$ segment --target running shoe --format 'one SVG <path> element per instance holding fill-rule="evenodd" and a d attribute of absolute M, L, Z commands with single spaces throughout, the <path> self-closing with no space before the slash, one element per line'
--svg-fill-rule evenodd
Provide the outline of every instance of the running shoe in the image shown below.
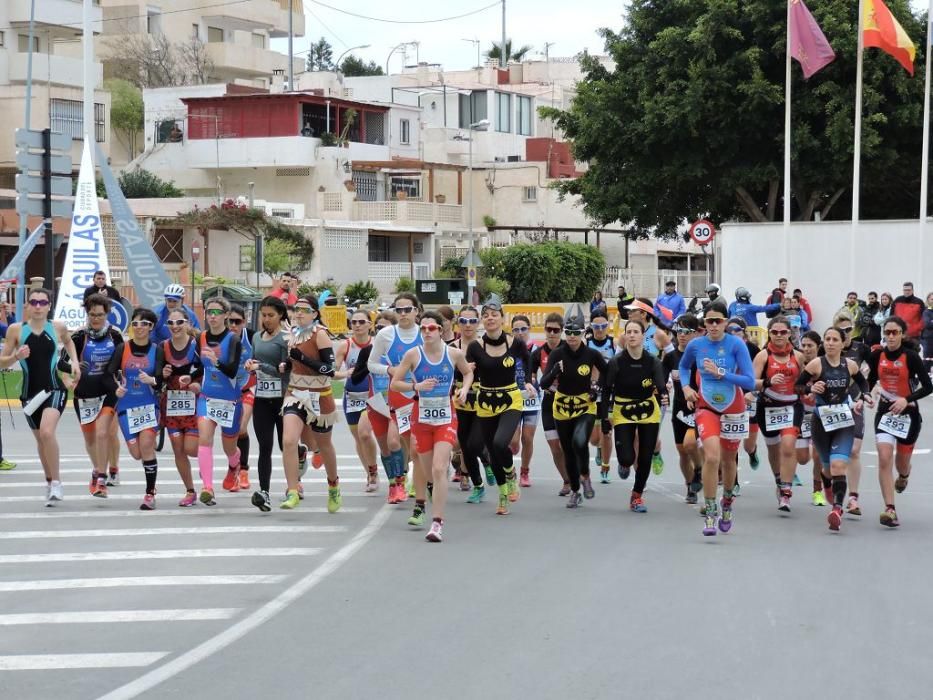
<path fill-rule="evenodd" d="M 717 533 L 716 523 L 717 525 L 717 513 L 715 507 L 706 510 L 704 514 L 704 526 L 702 532 L 703 536 L 715 536 Z"/>
<path fill-rule="evenodd" d="M 726 533 L 730 531 L 733 521 L 733 516 L 732 499 L 722 498 L 721 501 L 721 509 L 722 513 L 718 523 L 718 527 L 721 532 Z"/>
<path fill-rule="evenodd" d="M 298 451 L 299 463 L 298 461 L 299 473 L 299 477 L 303 476 L 306 472 L 308 464 L 307 461 L 307 448 L 303 445 L 299 445 Z"/>
<path fill-rule="evenodd" d="M 320 469 L 323 465 L 323 458 L 318 451 L 312 451 L 312 457 L 311 462 L 314 469 Z"/>
<path fill-rule="evenodd" d="M 595 466 L 600 467 L 602 464 L 602 454 L 601 447 L 597 447 L 596 450 L 594 462 Z"/>
<path fill-rule="evenodd" d="M 286 498 L 280 504 L 280 509 L 284 509 L 289 510 L 297 508 L 299 506 L 300 502 L 299 494 L 297 489 L 292 489 L 287 491 Z"/>
<path fill-rule="evenodd" d="M 509 505 L 508 488 L 506 484 L 499 487 L 498 506 L 496 512 L 497 515 L 509 515 Z"/>
<path fill-rule="evenodd" d="M 93 496 L 97 488 L 98 481 L 100 477 L 96 471 L 92 471 L 89 484 L 89 493 Z"/>
<path fill-rule="evenodd" d="M 798 475 L 795 472 L 792 484 L 792 486 L 797 487 L 802 486 L 803 484 Z"/>
<path fill-rule="evenodd" d="M 442 542 L 442 522 L 437 520 L 433 520 L 429 531 L 424 538 L 428 541 L 437 543 Z"/>
<path fill-rule="evenodd" d="M 827 500 L 822 490 L 814 491 L 812 495 L 812 504 L 815 506 L 820 506 L 820 507 L 828 505 Z"/>
<path fill-rule="evenodd" d="M 899 527 L 899 521 L 896 512 L 894 508 L 888 507 L 880 516 L 880 523 L 885 526 L 892 528 Z"/>
<path fill-rule="evenodd" d="M 782 512 L 791 512 L 790 504 L 791 500 L 791 496 L 789 492 L 782 491 L 779 501 L 778 510 Z"/>
<path fill-rule="evenodd" d="M 451 481 L 454 483 L 460 483 L 461 481 L 461 474 L 455 468 L 451 477 Z"/>
<path fill-rule="evenodd" d="M 625 480 L 629 478 L 631 471 L 631 465 L 624 466 L 620 463 L 618 466 L 618 474 L 621 480 Z"/>
<path fill-rule="evenodd" d="M 17 464 L 10 461 L 6 459 L 0 459 L 0 471 L 8 471 L 12 470 L 16 468 Z"/>
<path fill-rule="evenodd" d="M 600 483 L 605 484 L 610 484 L 609 472 L 609 468 L 604 468 L 606 469 L 601 469 L 600 474 Z"/>
<path fill-rule="evenodd" d="M 339 486 L 335 486 L 331 487 L 328 487 L 328 493 L 327 508 L 328 512 L 332 514 L 339 511 L 342 505 L 342 497 Z"/>
<path fill-rule="evenodd" d="M 522 469 L 520 472 L 520 478 L 519 483 L 520 487 L 525 488 L 531 487 L 530 474 L 529 469 Z"/>
<path fill-rule="evenodd" d="M 421 506 L 415 506 L 413 513 L 407 520 L 408 525 L 419 528 L 423 526 L 425 517 L 424 510 Z"/>
<path fill-rule="evenodd" d="M 106 484 L 109 487 L 119 486 L 120 482 L 119 469 L 115 470 L 110 470 Z"/>
<path fill-rule="evenodd" d="M 222 483 L 222 488 L 227 491 L 232 492 L 239 491 L 239 466 L 235 467 L 228 467 L 228 471 Z"/>
<path fill-rule="evenodd" d="M 734 485 L 733 488 L 733 498 L 738 497 L 741 495 L 741 485 L 739 481 L 737 480 Z"/>
<path fill-rule="evenodd" d="M 590 477 L 581 477 L 581 484 L 583 491 L 583 495 L 587 500 L 594 498 L 595 494 Z"/>
<path fill-rule="evenodd" d="M 470 491 L 471 489 L 471 484 L 470 480 L 467 475 L 461 475 L 461 478 L 459 486 L 461 492 Z"/>
<path fill-rule="evenodd" d="M 641 496 L 637 495 L 633 491 L 630 501 L 630 511 L 638 513 L 647 513 L 647 508 Z"/>
<path fill-rule="evenodd" d="M 407 496 L 407 498 L 416 498 L 416 492 L 414 483 L 413 474 L 407 478 L 407 488 L 404 492 Z"/>
<path fill-rule="evenodd" d="M 52 481 L 49 487 L 48 499 L 53 502 L 61 502 L 63 499 L 63 484 L 59 481 Z"/>
<path fill-rule="evenodd" d="M 251 486 L 248 474 L 248 470 L 241 468 L 239 471 L 239 478 L 238 476 L 239 488 L 241 490 L 249 490 L 250 486 Z"/>
<path fill-rule="evenodd" d="M 561 497 L 565 497 L 569 495 L 571 491 L 569 483 L 564 482 L 558 494 Z"/>
<path fill-rule="evenodd" d="M 698 500 L 697 494 L 688 487 L 685 499 L 686 504 L 697 504 Z"/>
<path fill-rule="evenodd" d="M 299 481 L 297 488 L 297 489 L 299 500 L 304 500 L 304 493 L 303 484 Z"/>
<path fill-rule="evenodd" d="M 903 493 L 907 487 L 909 475 L 903 475 L 899 474 L 895 480 L 894 485 L 896 493 Z"/>
<path fill-rule="evenodd" d="M 202 489 L 199 499 L 201 503 L 207 506 L 212 506 L 216 505 L 216 501 L 214 497 L 214 491 L 211 489 Z"/>
<path fill-rule="evenodd" d="M 514 476 L 507 480 L 508 498 L 510 503 L 514 503 L 518 501 L 521 495 L 517 477 Z"/>
<path fill-rule="evenodd" d="M 566 504 L 566 508 L 576 508 L 582 505 L 583 500 L 582 495 L 579 491 L 572 491 Z"/>
<path fill-rule="evenodd" d="M 859 504 L 857 496 L 850 496 L 847 503 L 846 509 L 846 513 L 853 516 L 861 516 L 862 514 Z"/>
<path fill-rule="evenodd" d="M 486 483 L 488 486 L 492 486 L 496 485 L 496 480 L 492 468 L 488 465 L 484 465 L 486 479 Z"/>
<path fill-rule="evenodd" d="M 259 490 L 253 493 L 251 497 L 251 503 L 261 511 L 264 512 L 271 512 L 271 499 L 268 492 Z"/>
<path fill-rule="evenodd" d="M 367 473 L 367 481 L 365 489 L 365 492 L 370 493 L 376 492 L 378 489 L 378 475 L 375 473 Z"/>
<path fill-rule="evenodd" d="M 656 475 L 662 474 L 664 466 L 664 461 L 662 455 L 659 453 L 654 453 L 652 457 L 651 464 L 652 472 Z"/>
<path fill-rule="evenodd" d="M 695 469 L 694 472 L 693 479 L 689 485 L 689 490 L 695 494 L 699 493 L 702 489 L 702 469 Z"/>
<path fill-rule="evenodd" d="M 474 504 L 478 504 L 482 502 L 484 498 L 485 492 L 485 486 L 476 486 L 478 487 L 473 487 L 470 496 L 467 497 L 466 503 Z"/>
<path fill-rule="evenodd" d="M 194 506 L 197 501 L 197 494 L 192 490 L 186 492 L 185 496 L 179 500 L 178 505 L 180 507 L 190 507 Z"/>
<path fill-rule="evenodd" d="M 757 450 L 757 449 L 749 454 L 749 462 L 750 466 L 753 470 L 757 470 L 760 465 L 760 461 Z"/>
<path fill-rule="evenodd" d="M 388 487 L 388 491 L 386 500 L 387 504 L 395 504 L 398 502 L 397 497 L 397 485 L 391 482 L 390 482 Z"/>
<path fill-rule="evenodd" d="M 99 477 L 96 484 L 95 483 L 95 488 L 92 494 L 94 497 L 103 498 L 108 498 L 108 492 L 106 484 L 106 480 L 102 477 Z"/>
<path fill-rule="evenodd" d="M 828 526 L 831 531 L 839 531 L 842 523 L 842 507 L 835 504 L 827 517 Z"/>
<path fill-rule="evenodd" d="M 146 493 L 144 497 L 139 509 L 145 511 L 152 511 L 156 509 L 155 494 Z"/>

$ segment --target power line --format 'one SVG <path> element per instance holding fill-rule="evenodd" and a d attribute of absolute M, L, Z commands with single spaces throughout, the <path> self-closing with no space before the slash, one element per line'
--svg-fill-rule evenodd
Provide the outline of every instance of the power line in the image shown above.
<path fill-rule="evenodd" d="M 445 22 L 460 19 L 480 13 L 492 8 L 500 6 L 501 2 L 498 0 L 486 6 L 458 15 L 434 19 L 418 20 L 401 20 L 373 17 L 345 10 L 325 3 L 318 0 L 306 0 L 309 2 L 334 11 L 360 19 L 378 22 L 396 24 L 428 24 Z"/>
<path fill-rule="evenodd" d="M 309 14 L 328 32 L 340 43 L 346 48 L 350 46 L 345 42 L 326 24 L 307 6 L 307 3 L 303 3 L 305 11 Z"/>

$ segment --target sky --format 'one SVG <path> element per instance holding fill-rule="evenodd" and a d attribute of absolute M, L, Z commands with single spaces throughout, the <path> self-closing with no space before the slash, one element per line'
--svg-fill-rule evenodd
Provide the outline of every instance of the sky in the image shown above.
<path fill-rule="evenodd" d="M 502 17 L 501 3 L 494 0 L 435 0 L 431 2 L 394 5 L 378 0 L 357 0 L 353 4 L 334 0 L 293 0 L 305 4 L 306 36 L 295 40 L 295 54 L 307 49 L 309 44 L 323 35 L 333 47 L 335 60 L 346 50 L 356 46 L 369 44 L 371 48 L 356 50 L 352 53 L 367 61 L 373 60 L 385 70 L 387 57 L 394 46 L 404 42 L 419 41 L 417 61 L 441 64 L 445 70 L 468 69 L 476 64 L 476 45 L 462 39 L 480 39 L 482 53 L 501 37 Z M 506 34 L 516 47 L 528 44 L 543 57 L 545 42 L 554 42 L 550 49 L 550 57 L 573 56 L 586 48 L 592 53 L 602 53 L 603 43 L 596 32 L 600 27 L 621 28 L 624 0 L 506 0 Z M 492 5 L 482 12 L 450 21 L 425 24 L 400 24 L 366 20 L 348 15 L 324 5 L 362 15 L 399 21 L 428 20 L 457 16 Z M 390 72 L 398 72 L 403 66 L 402 50 L 398 50 L 390 58 Z M 288 49 L 286 40 L 274 40 L 271 47 L 283 52 Z M 416 64 L 415 49 L 410 47 L 406 65 Z"/>

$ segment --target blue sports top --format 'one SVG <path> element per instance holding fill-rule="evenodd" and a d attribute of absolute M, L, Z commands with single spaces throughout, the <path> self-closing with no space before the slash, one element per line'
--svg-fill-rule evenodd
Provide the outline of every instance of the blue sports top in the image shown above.
<path fill-rule="evenodd" d="M 720 341 L 714 341 L 707 337 L 696 338 L 688 343 L 679 364 L 681 380 L 686 386 L 691 369 L 695 363 L 699 377 L 699 393 L 703 401 L 710 407 L 719 412 L 723 412 L 731 406 L 739 395 L 738 388 L 751 392 L 755 386 L 755 382 L 751 358 L 743 340 L 735 336 L 725 335 Z M 722 378 L 703 369 L 704 359 L 712 359 L 717 366 L 724 368 L 726 372 Z"/>

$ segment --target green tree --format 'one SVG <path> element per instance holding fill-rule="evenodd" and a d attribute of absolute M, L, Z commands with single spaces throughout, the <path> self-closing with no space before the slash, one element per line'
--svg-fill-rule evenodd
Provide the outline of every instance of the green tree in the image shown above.
<path fill-rule="evenodd" d="M 278 277 L 280 273 L 291 270 L 296 266 L 298 256 L 295 246 L 289 241 L 278 238 L 271 238 L 263 242 L 263 272 L 274 278 Z M 247 254 L 254 271 L 255 269 L 255 247 L 251 246 Z"/>
<path fill-rule="evenodd" d="M 506 59 L 504 62 L 500 60 L 500 66 L 504 66 L 510 61 L 519 62 L 523 60 L 533 47 L 530 45 L 526 44 L 513 51 L 513 44 L 511 39 L 506 39 L 505 45 L 506 49 Z M 501 59 L 501 42 L 494 42 L 490 49 L 486 51 L 485 56 L 489 59 Z"/>
<path fill-rule="evenodd" d="M 165 181 L 149 171 L 138 167 L 124 172 L 118 177 L 118 183 L 126 198 L 163 198 L 184 197 L 184 192 L 175 186 L 173 181 Z"/>
<path fill-rule="evenodd" d="M 634 0 L 620 32 L 601 29 L 613 68 L 584 53 L 579 59 L 585 76 L 577 85 L 577 95 L 569 110 L 541 109 L 542 116 L 553 118 L 572 143 L 575 158 L 590 165 L 583 177 L 557 184 L 563 195 L 580 195 L 586 215 L 602 226 L 618 221 L 631 225 L 638 236 L 672 237 L 681 223 L 703 214 L 718 222 L 733 219 L 768 221 L 782 218 L 782 201 L 785 37 L 785 5 L 764 0 L 684 0 L 674 3 Z M 857 4 L 846 0 L 825 0 L 810 8 L 835 50 L 837 60 L 805 82 L 798 65 L 793 65 L 792 150 L 793 217 L 808 220 L 819 210 L 823 218 L 850 217 L 857 26 Z M 864 58 L 861 214 L 864 218 L 917 217 L 918 211 L 923 75 L 911 78 L 893 58 L 869 48 Z M 922 47 L 926 38 L 924 23 L 912 14 L 907 0 L 891 0 L 887 3 L 912 39 Z"/>
<path fill-rule="evenodd" d="M 333 60 L 333 49 L 329 42 L 322 36 L 318 41 L 310 45 L 306 61 L 306 69 L 309 71 L 329 71 L 334 69 Z"/>
<path fill-rule="evenodd" d="M 349 54 L 342 62 L 338 70 L 346 77 L 371 76 L 380 76 L 384 75 L 383 68 L 371 60 L 367 63 L 357 57 Z"/>
<path fill-rule="evenodd" d="M 134 158 L 137 152 L 137 141 L 144 124 L 144 104 L 141 90 L 129 81 L 123 79 L 116 78 L 105 81 L 104 86 L 111 94 L 111 109 L 110 116 L 111 126 L 127 147 L 129 151 L 130 159 Z"/>

